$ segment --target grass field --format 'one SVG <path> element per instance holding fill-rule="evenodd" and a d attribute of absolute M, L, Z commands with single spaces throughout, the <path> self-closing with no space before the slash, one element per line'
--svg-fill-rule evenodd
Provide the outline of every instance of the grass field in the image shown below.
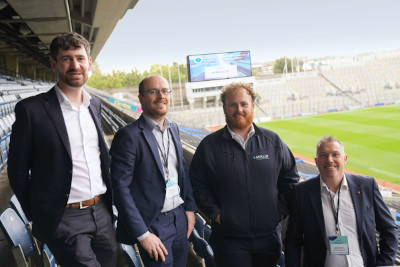
<path fill-rule="evenodd" d="M 365 175 L 371 176 L 400 186 L 400 105 L 390 105 L 365 109 L 323 114 L 311 116 L 294 118 L 260 123 L 259 126 L 269 129 L 279 134 L 282 139 L 289 147 L 293 153 L 305 156 L 311 158 L 315 158 L 315 146 L 321 136 L 329 135 L 333 135 L 344 143 L 346 153 L 348 157 L 346 169 Z"/>

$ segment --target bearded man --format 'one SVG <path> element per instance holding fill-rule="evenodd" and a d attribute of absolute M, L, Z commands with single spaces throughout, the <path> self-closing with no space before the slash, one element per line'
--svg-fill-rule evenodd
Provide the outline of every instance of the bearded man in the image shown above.
<path fill-rule="evenodd" d="M 255 93 L 250 84 L 232 83 L 222 88 L 221 99 L 226 119 L 228 125 L 204 138 L 198 147 L 191 163 L 190 172 L 194 195 L 198 208 L 212 220 L 212 234 L 210 240 L 210 244 L 213 249 L 216 262 L 218 266 L 275 266 L 281 254 L 281 227 L 280 222 L 288 213 L 287 202 L 293 186 L 298 182 L 299 178 L 294 157 L 289 149 L 276 133 L 256 126 L 253 121 Z"/>

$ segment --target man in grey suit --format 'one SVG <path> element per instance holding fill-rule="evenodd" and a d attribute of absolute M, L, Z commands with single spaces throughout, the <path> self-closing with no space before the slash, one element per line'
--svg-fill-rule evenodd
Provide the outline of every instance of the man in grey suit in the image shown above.
<path fill-rule="evenodd" d="M 91 69 L 90 46 L 87 40 L 75 32 L 58 35 L 50 45 L 51 57 L 50 61 L 52 69 L 58 76 L 58 83 L 48 92 L 20 101 L 15 108 L 16 120 L 12 128 L 10 147 L 8 172 L 10 184 L 19 201 L 28 219 L 33 220 L 33 234 L 41 241 L 46 243 L 61 266 L 102 266 L 111 267 L 116 265 L 117 246 L 112 226 L 112 193 L 109 166 L 108 150 L 103 135 L 101 124 L 101 110 L 100 101 L 83 90 L 83 86 L 88 78 L 88 73 Z"/>
<path fill-rule="evenodd" d="M 347 159 L 343 144 L 331 135 L 320 139 L 317 145 L 315 162 L 320 172 L 319 176 L 300 183 L 295 187 L 285 240 L 285 250 L 286 266 L 301 266 L 301 248 L 303 248 L 303 266 L 364 266 L 368 267 L 394 265 L 398 243 L 398 229 L 380 193 L 375 178 L 344 173 L 344 169 Z M 379 250 L 375 237 L 376 230 L 379 234 Z"/>

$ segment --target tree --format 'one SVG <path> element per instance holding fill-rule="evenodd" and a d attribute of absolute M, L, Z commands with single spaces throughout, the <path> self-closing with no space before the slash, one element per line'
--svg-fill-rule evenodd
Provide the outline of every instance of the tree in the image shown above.
<path fill-rule="evenodd" d="M 138 86 L 141 80 L 145 77 L 151 75 L 162 75 L 169 82 L 169 70 L 171 75 L 171 82 L 175 83 L 179 82 L 178 67 L 178 63 L 174 62 L 172 66 L 167 65 L 155 64 L 150 67 L 150 70 L 146 70 L 142 73 L 135 68 L 127 73 L 125 71 L 113 70 L 111 74 L 103 74 L 98 63 L 94 61 L 92 68 L 92 76 L 88 79 L 87 84 L 95 88 L 100 89 L 116 88 L 134 86 Z M 179 71 L 181 82 L 187 82 L 187 67 L 183 64 L 179 64 Z"/>

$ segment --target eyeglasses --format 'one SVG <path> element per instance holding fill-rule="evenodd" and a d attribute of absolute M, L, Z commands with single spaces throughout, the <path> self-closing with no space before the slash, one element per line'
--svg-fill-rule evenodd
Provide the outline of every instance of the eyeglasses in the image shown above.
<path fill-rule="evenodd" d="M 148 89 L 150 90 L 143 91 L 142 94 L 157 95 L 161 92 L 164 95 L 170 94 L 172 90 L 170 89 L 160 89 L 162 90 L 156 89 Z"/>

